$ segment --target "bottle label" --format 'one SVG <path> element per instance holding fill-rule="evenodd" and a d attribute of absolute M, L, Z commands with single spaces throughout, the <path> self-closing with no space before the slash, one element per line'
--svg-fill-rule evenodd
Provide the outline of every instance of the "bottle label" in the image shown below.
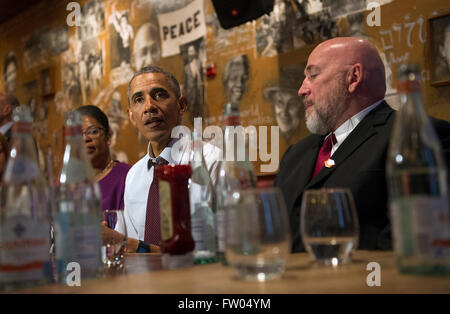
<path fill-rule="evenodd" d="M 417 196 L 399 198 L 391 202 L 391 210 L 394 235 L 394 248 L 401 256 L 406 257 L 418 256 L 425 259 L 430 258 L 436 259 L 450 257 L 450 224 L 448 196 L 437 197 Z"/>
<path fill-rule="evenodd" d="M 421 88 L 420 82 L 418 81 L 401 81 L 403 82 L 399 82 L 397 87 L 398 91 L 398 93 L 403 94 L 416 92 L 420 92 Z"/>
<path fill-rule="evenodd" d="M 4 175 L 9 177 L 5 177 L 6 181 L 10 183 L 28 182 L 30 179 L 35 178 L 39 176 L 39 170 L 38 165 L 33 159 L 28 157 L 24 155 L 16 155 L 12 163 L 12 172 L 6 172 Z"/>
<path fill-rule="evenodd" d="M 214 222 L 214 214 L 208 206 L 200 204 L 196 204 L 194 212 L 191 216 L 191 226 L 192 236 L 194 240 L 195 244 L 195 251 L 215 251 L 215 245 Z"/>
<path fill-rule="evenodd" d="M 170 183 L 166 181 L 159 179 L 159 199 L 160 203 L 161 225 L 161 238 L 163 242 L 173 237 L 173 222 L 172 211 L 171 190 Z"/>
<path fill-rule="evenodd" d="M 65 166 L 66 177 L 68 181 L 75 182 L 83 182 L 88 176 L 87 169 L 88 169 L 85 164 L 81 159 L 76 158 L 72 156 L 69 160 L 67 164 Z"/>
<path fill-rule="evenodd" d="M 45 280 L 50 277 L 49 257 L 50 244 L 49 223 L 42 221 L 37 221 L 25 216 L 14 216 L 7 219 L 0 227 L 0 282 L 5 283 L 24 281 Z"/>
<path fill-rule="evenodd" d="M 24 121 L 15 121 L 12 127 L 12 132 L 16 134 L 20 133 L 25 134 L 31 134 L 32 132 L 32 123 Z"/>
<path fill-rule="evenodd" d="M 94 276 L 101 265 L 101 248 L 102 244 L 101 237 L 100 224 L 92 217 L 85 213 L 69 212 L 60 212 L 55 215 L 55 248 L 56 258 L 58 265 L 58 273 L 65 273 L 67 264 L 73 262 L 80 264 L 82 274 L 82 278 L 90 277 Z"/>
<path fill-rule="evenodd" d="M 82 132 L 82 130 L 81 126 L 77 125 L 75 126 L 69 126 L 71 127 L 65 126 L 65 136 L 77 136 L 77 135 L 81 136 Z"/>

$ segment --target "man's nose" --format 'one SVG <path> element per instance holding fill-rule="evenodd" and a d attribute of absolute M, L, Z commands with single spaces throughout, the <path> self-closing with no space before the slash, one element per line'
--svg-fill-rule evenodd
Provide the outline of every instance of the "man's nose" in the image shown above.
<path fill-rule="evenodd" d="M 304 79 L 301 86 L 300 87 L 298 91 L 298 96 L 302 97 L 310 94 L 310 91 L 309 86 L 306 79 Z"/>
<path fill-rule="evenodd" d="M 157 113 L 158 109 L 158 108 L 155 104 L 154 100 L 150 97 L 148 97 L 145 103 L 144 112 L 147 113 Z"/>

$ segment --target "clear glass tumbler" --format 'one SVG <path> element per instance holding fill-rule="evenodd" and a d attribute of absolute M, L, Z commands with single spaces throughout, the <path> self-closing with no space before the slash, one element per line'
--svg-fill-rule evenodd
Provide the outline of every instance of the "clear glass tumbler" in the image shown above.
<path fill-rule="evenodd" d="M 263 281 L 280 277 L 284 273 L 286 264 L 290 251 L 289 227 L 285 202 L 283 197 L 278 188 L 261 189 L 256 188 L 232 193 L 229 200 L 225 215 L 226 223 L 226 258 L 229 264 L 237 270 L 237 274 L 240 279 Z"/>
<path fill-rule="evenodd" d="M 339 188 L 323 188 L 325 189 L 310 190 L 304 191 L 301 209 L 300 228 L 302 239 L 306 249 L 312 257 L 314 261 L 320 264 L 336 266 L 350 261 L 351 255 L 358 245 L 359 229 L 358 219 L 352 194 L 349 189 Z"/>
<path fill-rule="evenodd" d="M 124 269 L 124 258 L 127 246 L 127 237 L 126 228 L 123 210 L 104 210 L 102 213 L 104 226 L 108 228 L 103 231 L 103 261 L 106 273 L 111 273 L 116 271 L 120 271 Z M 122 233 L 115 232 L 114 230 L 118 222 L 123 228 Z"/>

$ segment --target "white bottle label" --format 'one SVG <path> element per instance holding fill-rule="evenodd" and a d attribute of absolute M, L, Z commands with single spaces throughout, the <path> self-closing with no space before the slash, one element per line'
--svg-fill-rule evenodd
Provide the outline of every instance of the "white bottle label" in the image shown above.
<path fill-rule="evenodd" d="M 394 235 L 394 244 L 395 250 L 405 257 L 412 256 L 418 256 L 424 258 L 441 258 L 450 256 L 450 224 L 448 196 L 438 197 L 414 196 L 396 200 L 391 203 L 391 210 Z"/>
<path fill-rule="evenodd" d="M 98 224 L 86 214 L 70 212 L 60 212 L 55 215 L 55 236 L 56 258 L 58 262 L 59 272 L 65 272 L 66 264 L 72 262 L 76 262 L 80 264 L 82 273 L 87 273 L 89 276 L 96 272 L 100 266 L 101 260 L 101 242 L 100 224 Z"/>
<path fill-rule="evenodd" d="M 50 228 L 48 223 L 44 221 L 36 221 L 24 216 L 14 216 L 7 219 L 0 227 L 1 240 L 0 245 L 0 281 L 4 283 L 21 281 L 38 280 L 43 280 L 49 277 L 50 266 L 49 261 L 50 237 L 49 232 Z"/>

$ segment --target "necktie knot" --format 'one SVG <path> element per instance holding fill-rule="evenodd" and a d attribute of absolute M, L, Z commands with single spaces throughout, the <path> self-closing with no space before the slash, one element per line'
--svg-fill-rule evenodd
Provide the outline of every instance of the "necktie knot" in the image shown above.
<path fill-rule="evenodd" d="M 333 145 L 337 143 L 336 137 L 335 137 L 334 133 L 331 133 L 326 139 L 322 145 L 319 152 L 313 174 L 313 178 L 318 174 L 323 167 L 325 162 L 330 158 Z"/>
<path fill-rule="evenodd" d="M 168 164 L 168 161 L 161 157 L 158 157 L 155 159 L 150 158 L 148 161 L 148 169 L 149 171 L 151 167 L 155 166 L 164 165 Z"/>

